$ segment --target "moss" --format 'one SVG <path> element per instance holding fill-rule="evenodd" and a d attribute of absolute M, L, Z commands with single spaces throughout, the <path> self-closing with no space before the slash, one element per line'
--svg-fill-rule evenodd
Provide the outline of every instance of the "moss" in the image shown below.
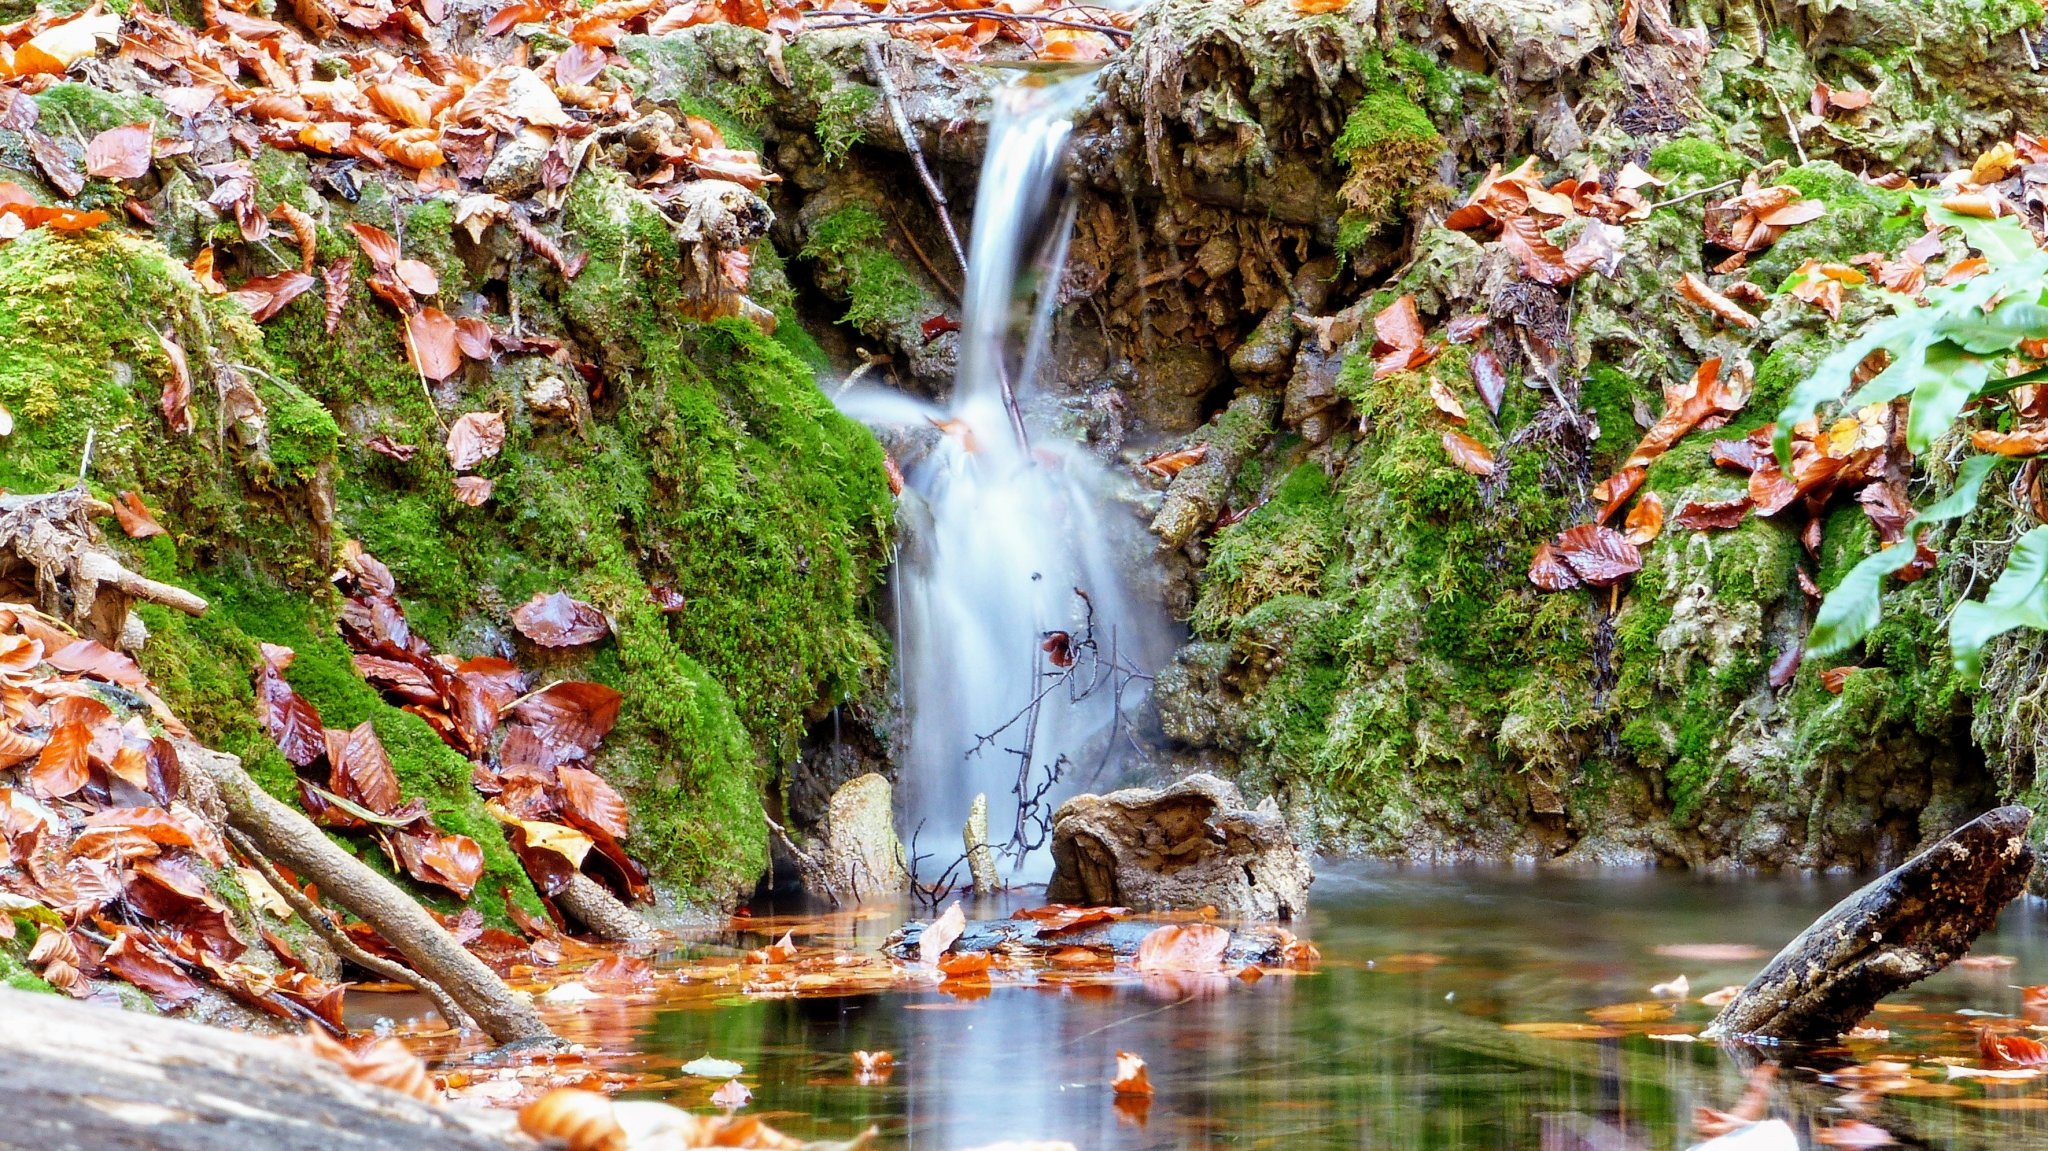
<path fill-rule="evenodd" d="M 67 82 L 55 84 L 35 96 L 38 111 L 49 124 L 84 139 L 115 127 L 139 123 L 157 124 L 163 117 L 164 109 L 159 101 L 136 92 L 112 92 L 89 84 Z"/>
<path fill-rule="evenodd" d="M 1742 157 L 1711 141 L 1697 138 L 1680 138 L 1660 145 L 1651 152 L 1649 167 L 1652 172 L 1675 178 L 1691 178 L 1703 186 L 1721 183 L 1739 176 L 1754 166 Z"/>
<path fill-rule="evenodd" d="M 1219 533 L 1203 571 L 1203 585 L 1193 621 L 1198 634 L 1216 638 L 1236 628 L 1245 614 L 1276 597 L 1314 594 L 1341 538 L 1338 504 L 1320 464 L 1303 463 L 1290 474 L 1267 503 L 1240 522 Z"/>
<path fill-rule="evenodd" d="M 819 101 L 814 133 L 825 163 L 835 165 L 841 162 L 850 151 L 864 139 L 862 119 L 876 107 L 880 99 L 879 90 L 866 85 L 848 83 L 834 89 Z"/>
<path fill-rule="evenodd" d="M 1410 192 L 1428 177 L 1445 145 L 1428 115 L 1398 86 L 1368 91 L 1353 108 L 1331 150 L 1336 159 L 1350 171 L 1340 193 L 1353 211 L 1377 224 L 1387 223 Z M 1345 247 L 1340 231 L 1340 250 Z"/>
<path fill-rule="evenodd" d="M 878 335 L 890 326 L 914 320 L 925 297 L 908 270 L 883 242 L 889 227 L 871 208 L 852 203 L 816 222 L 798 258 L 816 262 L 824 275 L 842 282 L 849 308 L 840 321 L 870 335 Z"/>

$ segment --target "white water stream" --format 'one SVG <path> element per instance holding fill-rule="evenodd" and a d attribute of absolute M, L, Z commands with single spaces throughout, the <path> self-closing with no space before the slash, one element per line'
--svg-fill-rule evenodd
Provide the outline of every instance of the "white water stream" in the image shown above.
<path fill-rule="evenodd" d="M 906 472 L 897 572 L 898 662 L 908 736 L 898 800 L 903 835 L 925 859 L 926 880 L 960 855 L 962 826 L 977 793 L 989 797 L 989 837 L 1012 880 L 1044 879 L 1043 824 L 1060 798 L 1108 779 L 1137 747 L 1126 722 L 1150 689 L 1149 675 L 1170 648 L 1170 629 L 1156 597 L 1132 586 L 1122 562 L 1144 555 L 1134 517 L 1107 505 L 1116 478 L 1082 447 L 1032 419 L 1074 216 L 1059 173 L 1073 116 L 1092 89 L 1092 75 L 1047 84 L 1022 79 L 999 93 L 976 199 L 955 388 L 942 410 L 891 390 L 859 388 L 840 398 L 843 409 L 874 426 L 935 423 L 946 431 L 938 447 Z M 1024 407 L 1029 446 L 1020 443 L 1002 399 L 1005 377 Z M 1057 632 L 1070 636 L 1072 666 L 1060 667 Z"/>

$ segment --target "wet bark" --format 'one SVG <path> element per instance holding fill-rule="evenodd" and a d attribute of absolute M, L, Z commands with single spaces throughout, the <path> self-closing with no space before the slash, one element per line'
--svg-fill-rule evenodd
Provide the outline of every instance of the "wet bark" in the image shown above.
<path fill-rule="evenodd" d="M 0 989 L 0 1082 L 7 1084 L 0 1149 L 123 1151 L 333 1151 L 498 1151 L 516 1145 L 508 1129 L 511 1116 L 434 1107 L 390 1090 L 354 1081 L 331 1064 L 281 1043 L 211 1027 L 90 1006 L 54 996 Z"/>
<path fill-rule="evenodd" d="M 1827 1042 L 1856 1025 L 1881 999 L 1938 971 L 1966 953 L 1977 937 L 1994 924 L 2000 910 L 2023 890 L 2034 859 L 2024 840 L 2033 816 L 2027 808 L 2007 805 L 1976 818 L 1840 902 L 1785 947 L 1718 1015 L 1706 1034 L 1741 1039 Z"/>

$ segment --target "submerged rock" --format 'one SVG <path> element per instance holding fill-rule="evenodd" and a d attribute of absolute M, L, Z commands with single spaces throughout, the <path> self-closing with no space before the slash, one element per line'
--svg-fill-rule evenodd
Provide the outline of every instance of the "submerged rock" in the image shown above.
<path fill-rule="evenodd" d="M 1055 902 L 1162 909 L 1213 906 L 1224 914 L 1263 918 L 1291 918 L 1303 911 L 1314 872 L 1271 798 L 1249 809 L 1235 785 L 1212 775 L 1199 772 L 1166 789 L 1136 788 L 1070 799 L 1055 813 L 1052 843 L 1055 870 L 1046 897 Z"/>

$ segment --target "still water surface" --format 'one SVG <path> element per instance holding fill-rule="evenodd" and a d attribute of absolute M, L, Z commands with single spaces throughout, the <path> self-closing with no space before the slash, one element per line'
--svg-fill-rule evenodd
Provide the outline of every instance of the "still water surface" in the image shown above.
<path fill-rule="evenodd" d="M 1316 885 L 1310 916 L 1296 926 L 1325 956 L 1316 974 L 1245 982 L 1214 976 L 1086 988 L 997 984 L 985 998 L 965 1001 L 932 989 L 825 999 L 726 1000 L 661 1010 L 640 1025 L 636 1046 L 670 1068 L 708 1053 L 745 1063 L 755 1111 L 794 1135 L 843 1139 L 874 1123 L 888 1147 L 958 1151 L 1001 1140 L 1063 1139 L 1086 1151 L 1149 1148 L 1496 1148 L 1604 1151 L 1691 1146 L 1696 1106 L 1730 1107 L 1743 1090 L 1744 1064 L 1711 1045 L 1658 1041 L 1641 1034 L 1568 1042 L 1505 1031 L 1507 1023 L 1585 1022 L 1587 1009 L 1649 998 L 1648 988 L 1683 973 L 1698 994 L 1747 979 L 1762 960 L 1703 961 L 1656 954 L 1659 945 L 1744 943 L 1772 952 L 1855 884 L 1851 880 L 1611 873 L 1372 869 L 1325 875 Z M 2048 983 L 2048 924 L 2037 906 L 2016 903 L 1976 951 L 2014 957 L 2010 969 L 1947 972 L 1900 996 L 1894 1010 L 1872 1020 L 1890 1027 L 1890 1041 L 1790 1056 L 1771 1112 L 1792 1122 L 1809 1148 L 1813 1125 L 1846 1114 L 1834 1104 L 1841 1092 L 1795 1070 L 1883 1057 L 1914 1060 L 1927 1080 L 1925 1096 L 1887 1098 L 1860 1114 L 1914 1147 L 2048 1147 L 2047 1085 L 1946 1082 L 1931 1057 L 1973 1055 L 1971 1010 L 2008 1015 L 2001 1027 L 2020 1030 L 2018 985 Z M 1107 1085 L 1119 1049 L 1142 1055 L 1158 1092 L 1147 1109 L 1119 1106 Z M 850 1064 L 854 1050 L 891 1050 L 898 1064 L 886 1084 L 856 1084 Z M 842 945 L 878 946 L 897 919 L 880 915 L 846 926 Z M 731 931 L 690 946 L 689 953 L 766 943 L 758 934 Z M 1696 1032 L 1713 1012 L 1694 1001 L 1669 1021 Z M 970 909 L 970 919 L 998 915 L 1015 902 Z"/>

